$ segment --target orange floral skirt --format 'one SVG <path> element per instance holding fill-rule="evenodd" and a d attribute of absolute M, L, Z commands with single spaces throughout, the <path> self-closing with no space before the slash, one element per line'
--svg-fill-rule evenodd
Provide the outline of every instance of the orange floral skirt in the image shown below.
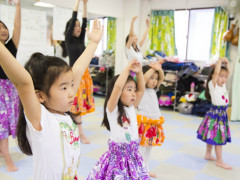
<path fill-rule="evenodd" d="M 158 119 L 152 119 L 138 114 L 137 117 L 138 126 L 139 138 L 141 139 L 140 144 L 142 146 L 159 146 L 163 143 L 165 138 L 164 133 L 162 126 L 163 122 L 164 124 L 164 119 L 165 118 L 161 117 Z"/>
<path fill-rule="evenodd" d="M 93 94 L 93 82 L 88 69 L 87 69 L 84 74 L 75 97 L 73 105 L 71 109 L 71 112 L 76 115 L 81 116 L 91 112 L 95 111 L 95 106 Z"/>

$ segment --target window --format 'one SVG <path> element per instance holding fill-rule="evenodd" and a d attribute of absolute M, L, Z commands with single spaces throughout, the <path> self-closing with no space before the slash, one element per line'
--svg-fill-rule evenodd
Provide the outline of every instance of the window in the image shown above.
<path fill-rule="evenodd" d="M 103 52 L 103 51 L 107 49 L 107 18 L 100 18 L 98 19 L 100 22 L 102 26 L 103 24 L 104 28 L 103 36 L 100 42 L 99 43 L 94 55 L 97 56 L 101 56 Z M 90 20 L 90 22 L 89 29 L 91 30 L 93 25 L 93 21 L 95 20 Z"/>
<path fill-rule="evenodd" d="M 176 46 L 178 53 L 179 58 L 188 60 L 201 61 L 208 61 L 209 59 L 211 43 L 212 27 L 214 16 L 214 9 L 212 8 L 210 9 L 203 9 L 183 10 L 175 11 L 175 36 Z"/>

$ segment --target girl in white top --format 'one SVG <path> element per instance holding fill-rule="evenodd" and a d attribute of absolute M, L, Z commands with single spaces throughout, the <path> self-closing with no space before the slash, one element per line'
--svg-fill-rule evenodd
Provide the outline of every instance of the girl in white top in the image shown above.
<path fill-rule="evenodd" d="M 229 67 L 227 58 L 219 58 L 219 59 L 215 67 L 209 75 L 207 81 L 207 85 L 205 93 L 206 98 L 212 102 L 212 105 L 210 109 L 206 114 L 203 120 L 198 129 L 197 134 L 198 132 L 197 138 L 207 143 L 206 149 L 206 153 L 204 158 L 207 160 L 216 160 L 216 165 L 222 168 L 227 169 L 232 169 L 232 167 L 224 163 L 222 157 L 222 145 L 224 145 L 228 142 L 231 142 L 230 128 L 227 114 L 227 110 L 229 101 L 225 83 L 226 83 L 229 71 Z M 216 159 L 211 154 L 213 146 L 215 146 Z"/>
<path fill-rule="evenodd" d="M 87 179 L 89 180 L 102 179 L 108 180 L 117 179 L 121 179 L 142 180 L 149 179 L 142 157 L 138 151 L 139 143 L 137 124 L 136 114 L 135 109 L 138 105 L 143 95 L 145 89 L 143 75 L 140 63 L 136 59 L 132 59 L 128 65 L 119 76 L 115 76 L 108 85 L 108 89 L 104 105 L 104 118 L 102 124 L 104 126 L 110 131 L 109 150 L 101 156 L 100 160 L 91 172 Z M 131 76 L 129 76 L 130 70 L 137 74 L 137 85 Z"/>
<path fill-rule="evenodd" d="M 146 165 L 148 171 L 149 171 L 148 167 L 152 146 L 160 146 L 164 141 L 164 132 L 162 126 L 164 120 L 161 114 L 160 110 L 157 96 L 156 92 L 164 79 L 164 73 L 161 66 L 162 61 L 160 60 L 156 62 L 143 67 L 144 78 L 145 82 L 146 89 L 143 97 L 138 107 L 138 113 L 137 117 L 139 132 L 139 137 L 141 138 L 139 151 L 142 155 Z M 150 177 L 156 178 L 156 174 L 152 172 L 149 172 Z"/>
<path fill-rule="evenodd" d="M 90 42 L 82 55 L 77 60 L 72 68 L 68 66 L 66 62 L 56 57 L 49 56 L 45 56 L 39 53 L 34 53 L 26 64 L 24 69 L 16 59 L 9 53 L 4 46 L 0 42 L 0 64 L 10 80 L 11 80 L 17 89 L 23 106 L 19 120 L 17 130 L 18 144 L 23 153 L 29 155 L 33 155 L 33 180 L 46 180 L 77 179 L 77 169 L 80 157 L 80 143 L 79 134 L 77 126 L 66 112 L 70 111 L 75 95 L 83 74 L 85 70 L 88 66 L 102 36 L 103 31 L 100 27 L 100 23 L 95 20 L 91 34 L 87 30 Z"/>
<path fill-rule="evenodd" d="M 125 46 L 126 53 L 128 60 L 132 60 L 130 59 L 135 58 L 142 64 L 143 58 L 143 56 L 141 52 L 141 49 L 147 37 L 148 32 L 149 30 L 150 24 L 148 19 L 146 19 L 146 25 L 147 27 L 140 42 L 138 43 L 138 39 L 135 33 L 134 32 L 134 24 L 137 18 L 137 16 L 135 16 L 134 18 L 133 16 L 131 23 L 130 32 L 128 36 L 126 38 L 126 48 Z"/>

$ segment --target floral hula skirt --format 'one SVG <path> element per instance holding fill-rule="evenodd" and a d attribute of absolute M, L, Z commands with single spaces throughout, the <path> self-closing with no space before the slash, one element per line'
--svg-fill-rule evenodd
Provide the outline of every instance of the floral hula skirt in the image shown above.
<path fill-rule="evenodd" d="M 142 146 L 159 146 L 163 143 L 165 138 L 164 133 L 162 126 L 163 122 L 164 124 L 164 119 L 165 118 L 161 117 L 158 119 L 152 119 L 138 114 L 137 117 L 138 124 L 139 138 L 141 139 L 140 144 Z"/>
<path fill-rule="evenodd" d="M 212 105 L 210 109 L 205 116 L 205 117 L 200 125 L 198 130 L 197 133 L 198 133 L 197 138 L 209 144 L 214 145 L 224 145 L 228 142 L 231 142 L 231 138 L 230 131 L 229 123 L 226 109 L 227 111 L 228 106 L 220 106 Z"/>
<path fill-rule="evenodd" d="M 11 134 L 14 139 L 16 136 L 16 131 L 17 123 L 19 115 L 19 97 L 16 89 L 14 85 L 7 79 L 0 79 L 0 140 L 8 138 L 9 134 L 10 136 Z"/>
<path fill-rule="evenodd" d="M 135 141 L 131 141 L 130 143 L 116 143 L 112 141 L 108 142 L 109 146 L 109 150 L 101 156 L 100 160 L 99 161 L 91 172 L 87 179 L 88 180 L 114 180 L 112 179 L 119 180 L 150 180 L 149 176 L 144 163 L 143 159 L 138 150 L 139 146 L 139 140 Z"/>
<path fill-rule="evenodd" d="M 95 106 L 93 94 L 93 82 L 88 69 L 87 69 L 84 74 L 82 78 L 81 82 L 76 95 L 74 101 L 73 105 L 71 109 L 71 112 L 76 115 L 80 115 L 81 116 L 95 111 Z"/>

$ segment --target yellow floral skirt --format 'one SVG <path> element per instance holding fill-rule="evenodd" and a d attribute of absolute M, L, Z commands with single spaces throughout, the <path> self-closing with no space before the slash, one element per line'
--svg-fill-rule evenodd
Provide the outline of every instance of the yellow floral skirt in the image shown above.
<path fill-rule="evenodd" d="M 88 67 L 87 69 L 82 77 L 82 79 L 75 97 L 73 105 L 71 109 L 71 112 L 76 115 L 79 116 L 86 115 L 84 114 L 90 113 L 95 111 L 95 106 L 93 94 L 93 82 L 89 72 Z"/>
<path fill-rule="evenodd" d="M 163 143 L 165 138 L 164 133 L 162 126 L 163 122 L 164 124 L 164 119 L 165 118 L 161 117 L 158 119 L 152 119 L 138 114 L 137 117 L 138 126 L 139 138 L 141 139 L 140 144 L 142 146 L 159 146 Z"/>

